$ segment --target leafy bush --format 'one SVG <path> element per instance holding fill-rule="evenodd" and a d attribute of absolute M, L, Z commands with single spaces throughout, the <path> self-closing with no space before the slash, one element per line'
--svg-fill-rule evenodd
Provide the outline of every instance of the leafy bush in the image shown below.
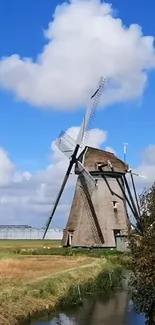
<path fill-rule="evenodd" d="M 135 232 L 130 234 L 129 239 L 132 258 L 131 263 L 133 274 L 131 281 L 132 289 L 131 294 L 132 298 L 135 303 L 137 311 L 146 315 L 146 325 L 155 325 L 155 183 L 149 190 L 145 190 L 140 196 L 140 203 L 141 213 L 140 222 L 142 230 L 142 233 Z"/>

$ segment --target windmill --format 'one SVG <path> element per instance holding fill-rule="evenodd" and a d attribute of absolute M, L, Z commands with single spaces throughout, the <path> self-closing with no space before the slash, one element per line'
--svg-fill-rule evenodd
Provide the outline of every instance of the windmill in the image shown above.
<path fill-rule="evenodd" d="M 122 247 L 121 250 L 125 250 L 127 247 L 127 238 L 129 227 L 134 224 L 129 219 L 128 210 L 130 210 L 137 223 L 139 231 L 142 231 L 140 216 L 140 210 L 136 191 L 132 173 L 129 169 L 128 165 L 118 158 L 112 153 L 102 150 L 86 146 L 79 157 L 81 170 L 77 164 L 75 166 L 75 172 L 78 176 L 75 192 L 68 220 L 63 237 L 63 246 L 75 246 L 73 247 L 86 246 L 115 248 L 118 241 Z M 133 182 L 135 198 L 133 196 L 127 177 L 130 172 Z M 89 174 L 89 181 L 86 180 L 86 174 L 82 173 L 82 169 Z M 91 182 L 91 177 L 93 178 L 92 183 Z"/>
<path fill-rule="evenodd" d="M 138 202 L 134 200 L 126 176 L 130 172 L 132 178 L 132 171 L 129 170 L 129 166 L 123 161 L 118 158 L 112 153 L 102 150 L 86 146 L 85 144 L 88 137 L 92 119 L 98 104 L 105 85 L 105 79 L 101 78 L 98 88 L 91 97 L 90 104 L 87 110 L 76 141 L 72 139 L 69 135 L 64 132 L 61 133 L 56 143 L 58 147 L 69 159 L 69 165 L 62 184 L 55 202 L 50 216 L 47 221 L 43 237 L 44 239 L 53 217 L 66 184 L 70 175 L 73 165 L 75 166 L 75 174 L 78 176 L 73 200 L 69 216 L 62 240 L 63 246 L 72 246 L 77 247 L 81 246 L 106 247 L 116 247 L 116 239 L 118 235 L 126 239 L 128 230 L 131 224 L 128 216 L 127 205 L 139 224 L 140 230 L 140 214 Z"/>
<path fill-rule="evenodd" d="M 125 201 L 124 197 L 122 197 L 122 191 L 119 187 L 116 181 L 116 176 L 120 177 L 127 172 L 128 167 L 124 162 L 119 159 L 112 153 L 102 150 L 86 146 L 79 156 L 81 171 L 77 165 L 75 167 L 75 172 L 78 176 L 76 187 L 72 204 L 68 220 L 63 237 L 63 246 L 72 246 L 76 247 L 80 246 L 106 247 L 116 247 L 116 234 L 126 235 L 128 228 L 128 220 Z M 113 163 L 116 169 L 114 175 L 108 164 L 109 159 Z M 89 182 L 88 182 L 84 173 L 82 173 L 82 168 L 85 172 L 89 173 Z M 90 183 L 90 177 L 94 180 Z"/>
<path fill-rule="evenodd" d="M 93 187 L 95 183 L 94 179 L 91 176 L 82 166 L 79 160 L 78 159 L 78 155 L 79 151 L 86 141 L 88 137 L 88 132 L 90 128 L 91 122 L 97 107 L 104 88 L 105 82 L 105 80 L 102 76 L 99 83 L 99 85 L 91 97 L 90 102 L 90 104 L 87 109 L 78 135 L 76 141 L 75 141 L 68 135 L 64 132 L 61 132 L 57 142 L 57 145 L 62 152 L 70 159 L 68 167 L 63 181 L 59 192 L 53 207 L 50 217 L 48 218 L 44 233 L 43 238 L 44 239 L 53 217 L 61 197 L 71 172 L 73 165 L 76 164 L 77 169 L 79 168 L 81 174 L 84 175 L 86 186 L 89 187 L 88 184 L 89 181 L 92 187 Z"/>

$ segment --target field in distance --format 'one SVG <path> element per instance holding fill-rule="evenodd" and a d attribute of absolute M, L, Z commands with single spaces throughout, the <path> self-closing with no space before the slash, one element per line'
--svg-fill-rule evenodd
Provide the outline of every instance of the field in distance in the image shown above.
<path fill-rule="evenodd" d="M 2 240 L 1 238 L 0 243 L 0 250 L 10 248 L 35 248 L 52 247 L 57 247 L 61 246 L 61 240 L 24 240 L 26 239 L 22 240 Z"/>

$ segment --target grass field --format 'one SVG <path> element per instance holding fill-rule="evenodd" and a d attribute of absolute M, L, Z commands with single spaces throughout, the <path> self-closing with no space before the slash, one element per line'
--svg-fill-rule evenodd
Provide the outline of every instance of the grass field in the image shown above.
<path fill-rule="evenodd" d="M 0 251 L 1 249 L 12 248 L 18 248 L 16 247 L 23 248 L 42 248 L 46 246 L 47 247 L 59 247 L 61 245 L 61 241 L 59 240 L 0 240 Z"/>
<path fill-rule="evenodd" d="M 61 243 L 57 240 L 10 240 L 0 240 L 0 289 L 2 293 L 6 289 L 24 285 L 27 283 L 40 280 L 42 278 L 54 275 L 65 270 L 68 270 L 85 264 L 92 263 L 95 258 L 102 258 L 103 261 L 106 260 L 112 261 L 113 263 L 117 263 L 123 262 L 123 260 L 127 263 L 126 257 L 121 254 L 115 250 L 111 250 L 95 249 L 91 252 L 84 248 L 74 249 L 59 247 Z"/>
<path fill-rule="evenodd" d="M 84 290 L 95 290 L 99 287 L 104 288 L 108 288 L 109 272 L 112 272 L 112 277 L 115 284 L 115 277 L 119 282 L 122 267 L 119 258 L 122 258 L 113 251 L 94 250 L 94 252 L 89 253 L 87 249 L 67 249 L 60 247 L 60 241 L 22 240 L 0 240 L 0 325 L 12 325 L 23 324 L 23 320 L 29 319 L 30 315 L 35 315 L 43 311 L 50 310 L 55 306 L 67 302 L 71 304 L 78 299 L 78 295 L 77 284 L 80 283 L 80 287 L 83 286 Z M 100 276 L 101 271 L 104 275 Z M 35 253 L 34 256 L 30 254 Z"/>
<path fill-rule="evenodd" d="M 94 258 L 104 258 L 119 257 L 120 255 L 120 258 L 125 256 L 127 254 L 123 254 L 115 249 L 99 248 L 94 248 L 90 251 L 86 248 L 65 248 L 61 246 L 61 241 L 59 240 L 0 240 L 0 260 L 4 257 L 10 257 L 18 259 L 22 258 L 25 256 L 33 256 L 31 255 L 40 256 L 67 256 L 65 257 L 72 256 L 86 256 Z"/>
<path fill-rule="evenodd" d="M 17 325 L 30 324 L 32 317 L 37 317 L 42 313 L 47 316 L 55 308 L 65 307 L 67 305 L 72 306 L 79 301 L 79 296 L 78 285 L 80 285 L 82 299 L 86 293 L 98 290 L 107 290 L 113 286 L 118 288 L 122 275 L 122 266 L 112 264 L 104 260 L 85 257 L 67 257 L 67 259 L 63 257 L 37 257 L 27 257 L 22 260 L 13 260 L 9 259 L 0 261 L 0 277 L 2 280 L 0 287 L 0 325 Z M 109 277 L 109 272 L 111 273 L 111 277 Z"/>
<path fill-rule="evenodd" d="M 62 271 L 69 270 L 73 268 L 93 262 L 91 258 L 85 257 L 74 257 L 70 256 L 66 258 L 62 256 L 31 256 L 20 259 L 4 258 L 0 260 L 0 288 L 1 294 L 7 290 L 22 286 L 35 281 L 39 281 L 45 278 L 61 273 Z"/>
<path fill-rule="evenodd" d="M 6 258 L 6 257 L 0 260 L 0 325 L 12 325 L 23 324 L 23 320 L 31 315 L 41 312 L 42 310 L 46 311 L 47 307 L 51 309 L 69 289 L 73 284 L 77 287 L 76 281 L 80 281 L 88 277 L 92 276 L 92 272 L 98 273 L 101 269 L 100 264 L 97 263 L 97 259 L 93 259 L 88 257 L 77 257 L 71 256 L 67 257 L 61 256 L 26 256 L 23 258 L 18 259 Z M 91 268 L 91 274 L 88 273 L 88 268 Z"/>

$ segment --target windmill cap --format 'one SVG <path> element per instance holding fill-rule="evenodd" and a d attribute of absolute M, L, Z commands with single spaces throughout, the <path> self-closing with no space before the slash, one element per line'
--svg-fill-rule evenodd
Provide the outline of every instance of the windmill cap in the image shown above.
<path fill-rule="evenodd" d="M 107 165 L 107 169 L 110 170 L 110 163 L 116 172 L 128 173 L 127 172 L 129 168 L 128 164 L 127 164 L 116 156 L 114 153 L 110 152 L 100 149 L 95 148 L 88 146 L 83 150 L 83 151 L 79 157 L 88 171 L 97 171 L 98 169 L 98 165 Z"/>

